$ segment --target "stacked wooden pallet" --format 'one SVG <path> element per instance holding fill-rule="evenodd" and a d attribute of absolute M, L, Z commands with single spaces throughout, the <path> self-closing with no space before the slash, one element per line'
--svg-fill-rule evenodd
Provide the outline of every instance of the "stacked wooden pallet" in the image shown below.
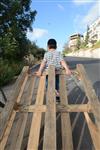
<path fill-rule="evenodd" d="M 46 74 L 43 74 L 39 80 L 36 76 L 28 74 L 28 67 L 24 67 L 21 73 L 16 82 L 13 97 L 10 101 L 6 102 L 6 104 L 4 108 L 0 114 L 0 150 L 5 150 L 3 149 L 12 150 L 18 150 L 22 149 L 35 150 L 39 149 L 40 140 L 41 134 L 41 129 L 44 125 L 43 134 L 43 143 L 40 149 L 49 150 L 57 150 L 57 133 L 56 114 L 58 111 L 61 115 L 61 137 L 59 137 L 62 142 L 62 150 L 70 150 L 74 149 L 73 145 L 72 130 L 69 112 L 83 112 L 90 132 L 94 147 L 96 150 L 100 150 L 100 103 L 96 95 L 91 83 L 88 78 L 83 66 L 78 64 L 77 69 L 82 80 L 85 92 L 88 99 L 88 104 L 68 104 L 68 101 L 66 87 L 66 76 L 64 71 L 61 71 L 59 75 L 60 77 L 60 103 L 56 105 L 55 84 L 55 70 L 54 66 L 49 66 L 48 77 L 48 89 L 45 89 Z M 29 132 L 27 141 L 23 143 L 23 138 L 27 129 L 27 127 Z M 95 122 L 92 121 L 89 115 L 91 112 L 95 118 Z M 29 113 L 31 113 L 31 121 L 28 120 Z M 44 121 L 42 124 L 43 114 L 45 117 Z M 39 84 L 36 83 L 38 79 Z M 34 98 L 34 103 L 33 101 Z M 9 141 L 10 138 L 10 143 Z"/>

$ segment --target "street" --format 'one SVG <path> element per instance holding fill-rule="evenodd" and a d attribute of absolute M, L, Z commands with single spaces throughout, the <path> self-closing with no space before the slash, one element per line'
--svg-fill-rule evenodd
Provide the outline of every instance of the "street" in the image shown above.
<path fill-rule="evenodd" d="M 94 149 L 93 146 L 90 134 L 86 123 L 84 117 L 83 113 L 72 113 L 70 114 L 72 129 L 73 141 L 74 149 L 81 150 L 92 150 Z M 88 76 L 91 81 L 97 95 L 100 100 L 100 60 L 96 59 L 84 58 L 70 57 L 66 57 L 65 59 L 68 63 L 71 69 L 73 69 L 75 68 L 77 64 L 83 64 L 86 70 Z M 84 91 L 82 91 L 80 87 L 76 85 L 74 81 L 73 80 L 69 78 L 70 79 L 66 81 L 68 93 L 68 99 L 70 104 L 76 104 L 87 103 L 87 99 L 85 94 Z M 91 116 L 92 118 L 93 120 L 93 116 Z M 83 83 L 79 84 L 82 85 L 82 84 Z"/>

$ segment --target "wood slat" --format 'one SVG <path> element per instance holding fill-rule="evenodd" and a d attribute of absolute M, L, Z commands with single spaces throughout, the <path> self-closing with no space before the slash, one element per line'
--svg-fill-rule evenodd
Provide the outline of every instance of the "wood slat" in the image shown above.
<path fill-rule="evenodd" d="M 35 112 L 33 115 L 31 126 L 30 131 L 29 137 L 27 150 L 32 150 L 30 149 L 37 150 L 38 148 L 39 138 L 40 132 L 41 122 L 42 116 L 42 112 Z M 42 76 L 40 79 L 38 90 L 37 94 L 36 103 L 35 102 L 36 106 L 44 104 L 43 103 L 44 99 L 45 85 L 45 76 Z"/>
<path fill-rule="evenodd" d="M 47 108 L 46 110 L 46 105 L 32 105 L 28 106 L 22 107 L 17 110 L 17 112 L 35 112 L 33 113 L 38 112 L 46 112 Z"/>
<path fill-rule="evenodd" d="M 96 124 L 99 130 L 100 133 L 100 103 L 97 96 L 96 95 L 95 90 L 93 88 L 91 81 L 90 81 L 84 68 L 83 65 L 79 64 L 81 65 L 77 65 L 77 69 L 80 75 L 81 79 L 83 83 L 84 89 L 89 101 L 91 104 L 93 108 L 93 113 L 95 118 Z"/>
<path fill-rule="evenodd" d="M 47 109 L 45 116 L 45 121 L 44 134 L 43 149 L 44 150 L 50 149 L 51 150 L 56 150 L 56 111 L 55 96 L 55 70 L 54 66 L 50 66 L 49 68 L 48 81 L 48 88 L 47 95 L 46 99 Z"/>
<path fill-rule="evenodd" d="M 62 150 L 67 150 L 65 149 L 69 150 L 73 150 L 72 134 L 72 131 L 71 126 L 69 113 L 61 113 L 61 122 L 62 136 Z M 68 104 L 67 94 L 66 85 L 66 76 L 64 75 L 60 75 L 60 96 L 61 104 L 65 105 Z"/>
<path fill-rule="evenodd" d="M 28 113 L 19 113 L 19 117 L 16 123 L 16 125 L 14 131 L 16 134 L 14 135 L 13 133 L 12 142 L 11 140 L 10 150 L 20 150 L 21 148 L 21 146 L 22 142 L 25 129 L 27 121 L 28 115 Z M 28 85 L 23 93 L 23 95 L 21 101 L 23 103 L 25 104 L 23 105 L 30 105 L 32 100 L 33 93 L 35 84 L 35 78 L 32 76 L 28 82 L 29 82 Z"/>
<path fill-rule="evenodd" d="M 63 113 L 70 112 L 92 112 L 92 108 L 90 104 L 65 104 L 67 105 L 63 104 L 62 105 L 62 101 L 60 105 L 57 105 L 57 110 L 56 108 L 57 112 L 62 112 L 60 113 L 65 112 Z"/>
<path fill-rule="evenodd" d="M 63 113 L 70 112 L 87 112 L 91 113 L 92 112 L 92 108 L 90 104 L 70 104 L 62 105 L 64 104 L 58 105 L 60 104 L 56 105 L 56 112 L 58 112 L 62 113 L 63 111 Z M 47 109 L 46 105 L 35 105 L 37 104 L 23 107 L 19 107 L 19 110 L 18 108 L 17 112 L 46 112 L 47 110 Z"/>
<path fill-rule="evenodd" d="M 16 82 L 15 86 L 14 95 L 12 99 L 12 100 L 7 101 L 5 106 L 1 113 L 0 118 L 0 141 L 1 141 L 3 136 L 9 120 L 12 112 L 13 110 L 13 108 L 18 96 L 22 85 L 26 75 L 28 71 L 28 67 L 24 67 Z"/>
<path fill-rule="evenodd" d="M 4 150 L 4 149 L 6 145 L 7 140 L 9 136 L 13 123 L 16 115 L 16 113 L 17 112 L 13 111 L 10 118 L 8 122 L 8 124 L 3 137 L 1 142 L 0 143 L 0 149 L 3 150 Z M 28 78 L 28 75 L 26 76 L 21 88 L 19 95 L 17 99 L 17 103 L 19 103 L 24 89 L 26 83 Z"/>
<path fill-rule="evenodd" d="M 99 150 L 100 148 L 100 135 L 98 130 L 96 126 L 92 121 L 89 116 L 87 112 L 84 113 L 87 124 L 90 132 L 91 138 L 92 138 L 95 149 L 95 150 Z"/>

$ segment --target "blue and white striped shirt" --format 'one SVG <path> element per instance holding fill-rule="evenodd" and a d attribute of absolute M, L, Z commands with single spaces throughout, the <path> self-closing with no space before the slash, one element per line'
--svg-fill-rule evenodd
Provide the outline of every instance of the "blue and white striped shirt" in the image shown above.
<path fill-rule="evenodd" d="M 62 68 L 61 65 L 61 63 L 60 63 L 63 59 L 63 57 L 60 52 L 59 52 L 55 50 L 51 51 L 49 51 L 45 53 L 43 60 L 44 61 L 46 62 L 46 70 L 49 66 L 50 65 L 54 65 L 56 69 L 58 69 Z"/>

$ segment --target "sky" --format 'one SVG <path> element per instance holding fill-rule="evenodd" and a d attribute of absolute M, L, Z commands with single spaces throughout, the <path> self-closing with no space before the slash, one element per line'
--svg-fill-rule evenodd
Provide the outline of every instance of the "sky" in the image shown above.
<path fill-rule="evenodd" d="M 47 49 L 47 43 L 48 39 L 52 38 L 56 39 L 58 48 L 58 51 L 62 51 L 65 44 L 66 43 L 68 42 L 70 35 L 77 33 L 84 34 L 85 31 L 86 33 L 87 25 L 89 25 L 94 21 L 100 16 L 100 0 L 32 0 L 31 7 L 32 10 L 36 10 L 37 12 L 37 16 L 36 14 L 35 20 L 32 25 L 33 29 L 33 31 L 31 32 L 27 31 L 27 36 L 31 41 L 35 41 L 38 46 L 42 48 Z"/>

